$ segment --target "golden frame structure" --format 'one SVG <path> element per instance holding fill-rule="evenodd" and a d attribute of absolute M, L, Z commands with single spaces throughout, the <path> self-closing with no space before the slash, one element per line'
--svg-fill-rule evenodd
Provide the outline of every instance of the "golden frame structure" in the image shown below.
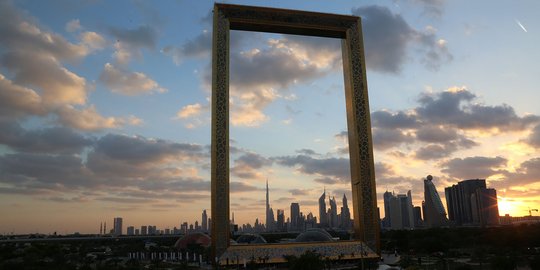
<path fill-rule="evenodd" d="M 211 231 L 213 257 L 219 258 L 229 247 L 230 239 L 229 146 L 229 49 L 230 30 L 239 30 L 337 38 L 342 40 L 343 67 L 349 144 L 355 239 L 363 242 L 376 253 L 380 255 L 380 229 L 376 193 L 372 138 L 361 22 L 361 17 L 281 9 L 223 4 L 215 3 L 213 13 L 212 81 L 211 177 L 211 212 L 212 224 Z"/>

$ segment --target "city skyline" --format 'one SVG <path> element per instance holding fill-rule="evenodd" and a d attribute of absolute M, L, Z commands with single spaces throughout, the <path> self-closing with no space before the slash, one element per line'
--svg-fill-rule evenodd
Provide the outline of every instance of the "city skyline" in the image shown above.
<path fill-rule="evenodd" d="M 0 1 L 0 217 L 0 233 L 65 232 L 96 232 L 96 221 L 107 221 L 109 229 L 113 228 L 112 218 L 120 216 L 131 225 L 152 223 L 161 228 L 177 226 L 179 221 L 201 219 L 201 208 L 210 211 L 210 158 L 209 71 L 211 43 L 211 1 L 113 1 Z M 384 191 L 389 190 L 401 195 L 411 189 L 414 206 L 422 205 L 424 176 L 431 174 L 443 201 L 447 198 L 441 188 L 469 179 L 485 179 L 488 186 L 497 190 L 500 215 L 524 216 L 540 206 L 540 108 L 533 102 L 539 99 L 537 69 L 540 20 L 535 12 L 540 4 L 531 0 L 512 4 L 490 0 L 471 3 L 452 1 L 369 0 L 361 3 L 352 0 L 335 3 L 299 1 L 260 2 L 256 5 L 362 16 L 379 207 L 382 213 Z M 298 202 L 303 212 L 319 215 L 317 198 L 325 187 L 329 195 L 351 198 L 340 40 L 235 31 L 231 34 L 230 145 L 231 209 L 238 223 L 253 222 L 254 215 L 265 222 L 265 181 L 268 177 L 272 191 L 271 209 L 288 211 L 291 202 Z M 234 0 L 229 3 L 251 5 L 249 1 Z"/>

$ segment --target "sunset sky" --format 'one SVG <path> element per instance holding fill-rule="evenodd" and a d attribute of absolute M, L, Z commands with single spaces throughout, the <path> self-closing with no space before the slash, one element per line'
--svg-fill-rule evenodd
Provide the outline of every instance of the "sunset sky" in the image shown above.
<path fill-rule="evenodd" d="M 37 232 L 44 233 L 98 233 L 100 222 L 111 224 L 114 217 L 124 217 L 124 226 L 156 225 L 160 229 L 178 227 L 181 222 L 200 220 L 203 208 L 210 212 L 210 126 L 212 1 L 106 1 L 94 0 L 0 1 L 0 234 Z M 465 179 L 487 178 L 487 185 L 498 190 L 500 214 L 528 215 L 528 208 L 540 208 L 540 22 L 540 2 L 533 0 L 503 1 L 387 0 L 367 1 L 226 1 L 234 3 L 362 16 L 375 157 L 378 204 L 382 208 L 382 194 L 387 190 L 402 194 L 411 189 L 415 206 L 423 200 L 423 178 L 430 173 L 446 207 L 444 188 Z M 300 202 L 301 212 L 318 214 L 317 200 L 324 189 L 340 203 L 344 193 L 351 199 L 340 40 L 286 35 L 233 31 L 231 39 L 231 119 L 231 208 L 238 224 L 264 220 L 265 182 L 268 178 L 272 209 L 283 209 L 289 218 L 291 202 Z"/>

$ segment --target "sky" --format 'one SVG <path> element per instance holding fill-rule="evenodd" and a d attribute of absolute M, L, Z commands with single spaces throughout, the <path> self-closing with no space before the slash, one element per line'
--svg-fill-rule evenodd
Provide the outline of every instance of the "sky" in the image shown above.
<path fill-rule="evenodd" d="M 114 217 L 124 217 L 124 226 L 156 225 L 160 229 L 179 227 L 182 222 L 200 221 L 202 209 L 210 210 L 210 127 L 212 1 L 105 1 L 96 0 L 0 1 L 0 224 L 0 233 L 98 233 L 101 221 L 111 224 Z M 540 208 L 540 76 L 538 72 L 540 35 L 539 1 L 508 1 L 385 0 L 371 1 L 232 1 L 224 2 L 361 16 L 363 27 L 379 206 L 382 210 L 382 195 L 386 190 L 404 194 L 411 189 L 415 206 L 423 200 L 423 179 L 430 173 L 445 205 L 444 188 L 465 179 L 486 179 L 488 187 L 497 189 L 500 215 L 528 216 L 528 209 Z M 344 193 L 350 200 L 350 176 L 340 40 L 287 35 L 232 31 L 230 62 L 231 209 L 238 224 L 265 220 L 265 180 L 269 182 L 271 208 L 284 210 L 288 218 L 291 202 L 299 202 L 302 213 L 318 215 L 317 200 L 324 189 L 340 203 Z"/>

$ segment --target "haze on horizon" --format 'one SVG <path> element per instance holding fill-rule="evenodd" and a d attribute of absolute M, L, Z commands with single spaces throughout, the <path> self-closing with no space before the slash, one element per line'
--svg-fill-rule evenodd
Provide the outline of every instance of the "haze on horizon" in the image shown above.
<path fill-rule="evenodd" d="M 124 217 L 124 226 L 155 225 L 159 228 L 179 227 L 180 223 L 200 221 L 202 209 L 210 210 L 210 115 L 211 1 L 164 1 L 159 3 L 140 1 L 1 1 L 0 6 L 0 214 L 0 233 L 73 233 L 97 233 L 101 221 L 112 224 L 113 217 Z M 539 3 L 527 0 L 509 5 L 501 1 L 374 1 L 341 1 L 337 3 L 298 1 L 273 1 L 258 5 L 362 16 L 376 166 L 378 205 L 382 209 L 382 195 L 386 190 L 404 193 L 411 189 L 415 206 L 423 200 L 423 178 L 430 173 L 444 202 L 444 188 L 465 179 L 486 178 L 488 187 L 497 188 L 500 214 L 528 215 L 528 208 L 540 208 L 540 100 L 538 68 L 540 35 Z M 284 209 L 288 218 L 291 202 L 300 202 L 301 212 L 317 214 L 317 200 L 324 188 L 340 202 L 344 193 L 351 202 L 340 40 L 233 31 L 231 41 L 231 208 L 238 224 L 264 220 L 265 180 L 269 180 L 272 209 Z M 251 5 L 249 1 L 234 1 L 230 3 Z"/>

